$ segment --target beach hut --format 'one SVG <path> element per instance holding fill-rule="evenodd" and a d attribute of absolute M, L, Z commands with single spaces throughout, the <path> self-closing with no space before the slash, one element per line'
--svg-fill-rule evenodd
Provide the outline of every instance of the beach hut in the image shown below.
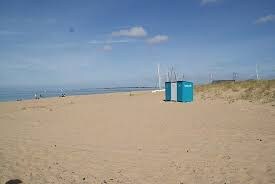
<path fill-rule="evenodd" d="M 193 100 L 193 84 L 192 82 L 184 81 L 177 81 L 177 101 L 180 102 L 192 102 Z"/>
<path fill-rule="evenodd" d="M 171 82 L 165 82 L 165 101 L 171 101 Z"/>
<path fill-rule="evenodd" d="M 188 81 L 178 81 L 176 82 L 166 82 L 165 85 L 165 101 L 186 102 L 192 102 L 193 100 L 193 83 Z"/>

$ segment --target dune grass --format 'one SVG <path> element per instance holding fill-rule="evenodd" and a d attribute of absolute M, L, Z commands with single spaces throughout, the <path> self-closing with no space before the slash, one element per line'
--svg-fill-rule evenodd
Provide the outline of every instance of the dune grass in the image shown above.
<path fill-rule="evenodd" d="M 217 98 L 222 98 L 228 100 L 229 102 L 233 102 L 237 100 L 247 100 L 252 102 L 256 102 L 265 103 L 275 102 L 275 80 L 249 80 L 251 81 L 246 81 L 228 82 L 216 84 L 199 85 L 195 87 L 195 91 L 198 97 L 204 99 L 210 98 L 211 99 Z"/>

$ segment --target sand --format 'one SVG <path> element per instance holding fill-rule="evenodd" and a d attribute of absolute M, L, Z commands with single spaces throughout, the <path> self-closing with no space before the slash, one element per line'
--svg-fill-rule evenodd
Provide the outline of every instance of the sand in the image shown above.
<path fill-rule="evenodd" d="M 238 101 L 230 104 L 221 100 L 202 100 L 198 99 L 193 103 L 188 104 L 163 102 L 163 93 L 153 94 L 149 92 L 140 92 L 131 94 L 123 93 L 81 96 L 12 102 L 0 102 L 0 183 L 3 184 L 12 179 L 18 179 L 25 183 L 31 184 L 60 183 L 105 183 L 164 184 L 215 183 L 219 184 L 240 183 L 270 184 L 275 182 L 275 107 L 268 104 L 255 104 L 244 101 Z"/>

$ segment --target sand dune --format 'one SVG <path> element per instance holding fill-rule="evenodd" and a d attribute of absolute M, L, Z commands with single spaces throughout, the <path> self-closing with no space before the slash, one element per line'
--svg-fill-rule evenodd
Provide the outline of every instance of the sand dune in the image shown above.
<path fill-rule="evenodd" d="M 130 94 L 126 93 L 80 96 L 0 103 L 0 183 L 5 183 L 12 179 L 18 179 L 25 183 L 111 183 L 138 183 L 142 184 L 163 183 L 218 183 L 222 184 L 229 183 L 275 183 L 275 108 L 269 104 L 254 104 L 241 100 L 230 104 L 222 100 L 206 100 L 196 99 L 194 103 L 187 104 L 162 102 L 163 94 L 153 94 L 149 92 L 139 92 Z"/>

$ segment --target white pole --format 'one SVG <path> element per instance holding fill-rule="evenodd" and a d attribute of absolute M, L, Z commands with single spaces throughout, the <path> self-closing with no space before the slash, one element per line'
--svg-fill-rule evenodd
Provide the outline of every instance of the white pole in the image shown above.
<path fill-rule="evenodd" d="M 211 72 L 209 75 L 209 83 L 212 83 L 213 79 L 213 74 Z"/>
<path fill-rule="evenodd" d="M 258 64 L 256 64 L 256 65 L 256 77 L 258 81 L 259 79 L 258 66 Z"/>
<path fill-rule="evenodd" d="M 158 64 L 158 77 L 159 89 L 161 89 L 161 82 L 160 69 L 160 64 Z"/>

